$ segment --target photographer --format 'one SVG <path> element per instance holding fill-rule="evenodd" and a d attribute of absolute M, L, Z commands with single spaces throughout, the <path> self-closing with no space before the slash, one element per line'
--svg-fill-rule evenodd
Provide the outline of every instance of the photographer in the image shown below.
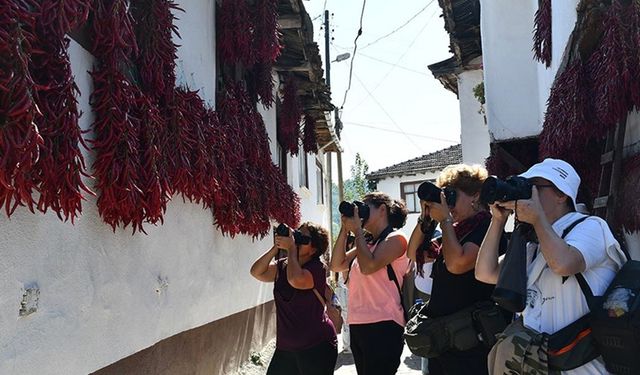
<path fill-rule="evenodd" d="M 337 272 L 349 271 L 348 278 L 349 295 L 348 304 L 348 321 L 350 333 L 351 347 L 358 375 L 388 375 L 395 374 L 399 366 L 404 344 L 403 337 L 403 329 L 405 321 L 399 293 L 395 283 L 389 277 L 387 265 L 391 265 L 397 281 L 402 285 L 403 276 L 407 270 L 409 261 L 406 256 L 407 238 L 398 230 L 405 224 L 407 212 L 404 202 L 393 200 L 385 193 L 375 192 L 366 195 L 363 200 L 369 211 L 368 218 L 362 222 L 359 215 L 359 209 L 355 205 L 352 217 L 342 215 L 341 220 L 342 224 L 331 256 L 331 270 Z M 346 246 L 349 231 L 355 234 L 355 247 L 347 251 Z M 371 241 L 365 240 L 365 229 L 370 235 Z"/>
<path fill-rule="evenodd" d="M 489 226 L 491 217 L 485 206 L 478 201 L 482 185 L 488 174 L 485 169 L 477 165 L 472 166 L 461 164 L 446 167 L 435 182 L 439 188 L 455 189 L 455 202 L 447 201 L 444 192 L 440 193 L 440 202 L 421 201 L 422 212 L 419 221 L 410 238 L 408 249 L 408 257 L 416 261 L 418 270 L 422 270 L 425 262 L 434 262 L 431 274 L 422 276 L 432 278 L 433 282 L 430 300 L 425 312 L 429 318 L 444 321 L 458 311 L 468 308 L 481 301 L 489 301 L 494 286 L 475 280 L 474 269 L 479 248 Z M 488 349 L 480 344 L 465 350 L 461 350 L 451 347 L 428 361 L 429 373 L 433 375 L 446 374 L 486 374 Z M 425 247 L 423 228 L 425 224 L 434 224 L 431 220 L 439 223 L 442 232 L 441 243 L 427 242 Z M 496 244 L 502 239 L 502 245 L 506 247 L 506 240 L 497 233 Z"/>
<path fill-rule="evenodd" d="M 274 282 L 274 298 L 276 306 L 277 327 L 276 350 L 267 371 L 267 375 L 326 375 L 333 374 L 337 358 L 337 341 L 335 329 L 325 312 L 324 303 L 331 303 L 331 299 L 327 299 L 326 269 L 319 258 L 327 251 L 329 238 L 327 230 L 315 224 L 308 222 L 301 225 L 297 234 L 290 230 L 288 236 L 275 235 L 275 245 L 255 261 L 251 268 L 251 275 L 262 282 Z M 281 259 L 276 259 L 279 249 L 286 250 L 287 256 Z"/>
<path fill-rule="evenodd" d="M 500 274 L 502 259 L 498 261 L 497 240 L 504 227 L 509 215 L 514 212 L 518 221 L 532 225 L 538 242 L 529 242 L 526 247 L 526 304 L 522 314 L 523 320 L 512 323 L 505 331 L 505 335 L 494 347 L 489 357 L 489 368 L 492 373 L 547 373 L 551 358 L 551 351 L 544 347 L 547 343 L 533 342 L 543 333 L 552 334 L 571 324 L 590 311 L 575 275 L 581 273 L 595 296 L 601 296 L 624 261 L 624 257 L 606 222 L 599 218 L 575 212 L 576 200 L 580 179 L 573 167 L 564 161 L 555 159 L 545 159 L 521 175 L 531 183 L 531 198 L 494 203 L 491 207 L 493 216 L 489 230 L 480 250 L 476 267 L 476 277 L 486 282 L 496 283 Z M 607 374 L 602 359 L 600 357 L 562 374 Z M 526 361 L 518 344 L 531 345 Z M 529 337 L 536 337 L 528 344 Z"/>

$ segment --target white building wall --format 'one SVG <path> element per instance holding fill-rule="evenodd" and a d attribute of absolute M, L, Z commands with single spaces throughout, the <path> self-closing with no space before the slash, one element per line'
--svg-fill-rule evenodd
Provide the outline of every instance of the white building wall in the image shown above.
<path fill-rule="evenodd" d="M 441 171 L 439 170 L 434 172 L 422 173 L 413 175 L 409 175 L 389 177 L 378 181 L 377 186 L 377 191 L 384 192 L 390 195 L 394 199 L 401 199 L 401 191 L 400 184 L 408 182 L 421 182 L 427 180 L 435 180 L 439 175 Z M 417 213 L 410 213 L 407 217 L 406 225 L 401 230 L 408 236 L 410 236 L 417 223 L 417 220 L 419 216 L 419 212 Z"/>
<path fill-rule="evenodd" d="M 163 226 L 145 226 L 147 234 L 132 235 L 130 229 L 114 231 L 99 218 L 94 196 L 83 202 L 83 213 L 74 225 L 62 222 L 53 214 L 31 213 L 20 207 L 10 220 L 0 214 L 0 374 L 87 374 L 146 348 L 165 338 L 253 307 L 272 299 L 272 286 L 255 281 L 248 272 L 253 261 L 273 243 L 271 237 L 255 240 L 248 236 L 224 237 L 214 226 L 212 212 L 176 197 L 168 206 Z M 215 100 L 215 48 L 214 5 L 209 1 L 178 1 L 185 13 L 179 15 L 178 26 L 182 36 L 177 73 L 181 83 L 198 90 L 211 106 Z M 83 130 L 89 130 L 94 117 L 88 101 L 92 88 L 91 79 L 87 72 L 92 70 L 93 58 L 73 40 L 70 47 L 73 72 L 80 91 L 79 106 L 83 113 L 80 123 Z M 303 217 L 319 221 L 325 216 L 324 208 L 315 204 L 315 159 L 309 154 L 311 192 L 302 194 Z M 30 288 L 39 290 L 37 310 L 28 316 L 19 317 L 24 291 Z M 271 141 L 275 142 L 275 116 L 272 109 L 266 113 L 265 120 Z M 297 176 L 297 162 L 289 162 L 292 176 Z M 87 153 L 87 165 L 92 165 L 93 156 Z"/>
<path fill-rule="evenodd" d="M 458 75 L 458 85 L 460 112 L 461 128 L 461 142 L 463 163 L 484 165 L 484 161 L 489 155 L 490 150 L 489 145 L 490 141 L 488 129 L 483 114 L 480 113 L 481 105 L 477 98 L 474 95 L 473 89 L 479 84 L 483 82 L 483 70 L 469 70 L 463 72 Z"/>
<path fill-rule="evenodd" d="M 538 66 L 533 57 L 532 42 L 533 19 L 538 6 L 538 0 L 481 0 L 481 35 L 483 43 L 483 62 L 487 118 L 490 134 L 496 141 L 534 136 L 540 133 L 542 121 L 540 111 L 538 89 Z"/>

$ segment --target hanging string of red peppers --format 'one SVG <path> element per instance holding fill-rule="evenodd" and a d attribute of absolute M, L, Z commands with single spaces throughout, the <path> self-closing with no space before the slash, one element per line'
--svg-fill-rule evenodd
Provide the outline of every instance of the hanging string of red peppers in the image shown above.
<path fill-rule="evenodd" d="M 26 205 L 33 212 L 35 203 L 32 194 L 37 187 L 32 176 L 36 174 L 36 165 L 43 140 L 34 121 L 39 112 L 35 99 L 36 87 L 28 66 L 33 50 L 35 18 L 24 3 L 11 0 L 0 0 L 0 206 L 4 206 L 7 216 L 11 215 L 19 205 Z"/>
<path fill-rule="evenodd" d="M 316 126 L 315 121 L 310 115 L 306 114 L 304 120 L 305 124 L 304 127 L 303 144 L 303 148 L 305 153 L 317 153 L 318 151 L 316 133 Z"/>
<path fill-rule="evenodd" d="M 82 209 L 83 192 L 94 195 L 82 181 L 82 176 L 88 176 L 80 147 L 89 148 L 84 142 L 78 121 L 80 114 L 76 97 L 79 92 L 72 75 L 68 52 L 69 40 L 65 35 L 85 23 L 88 17 L 92 1 L 88 0 L 65 1 L 53 0 L 45 0 L 38 3 L 35 31 L 34 50 L 30 64 L 30 69 L 37 86 L 36 102 L 41 111 L 35 120 L 44 142 L 41 148 L 36 168 L 38 172 L 37 180 L 39 194 L 38 209 L 45 213 L 49 207 L 63 220 L 71 219 L 72 224 Z"/>
<path fill-rule="evenodd" d="M 173 12 L 180 10 L 171 0 L 84 0 L 66 1 L 46 0 L 38 3 L 0 0 L 0 164 L 0 202 L 9 217 L 20 204 L 46 212 L 50 207 L 63 220 L 74 220 L 81 211 L 82 192 L 93 194 L 80 179 L 86 172 L 80 148 L 84 144 L 78 124 L 77 89 L 71 75 L 66 34 L 85 23 L 93 3 L 92 52 L 98 63 L 92 73 L 95 88 L 90 99 L 95 115 L 94 138 L 88 142 L 96 155 L 93 174 L 98 192 L 98 209 L 101 216 L 112 228 L 132 226 L 134 232 L 143 230 L 143 223 L 161 223 L 172 193 L 180 193 L 184 198 L 214 210 L 216 225 L 226 234 L 266 235 L 270 228 L 270 218 L 294 226 L 300 221 L 299 199 L 271 159 L 265 125 L 250 96 L 240 83 L 228 83 L 219 103 L 220 117 L 195 92 L 185 88 L 176 88 L 175 63 L 177 48 L 172 39 L 172 33 L 178 35 Z M 271 68 L 281 50 L 277 25 L 277 0 L 258 0 L 253 10 L 243 1 L 224 1 L 219 16 L 219 49 L 222 60 L 243 64 L 254 71 L 254 87 L 264 105 L 273 103 Z M 33 193 L 41 194 L 36 203 Z"/>
<path fill-rule="evenodd" d="M 551 0 L 541 0 L 534 19 L 534 55 L 537 60 L 549 67 L 551 63 L 552 53 L 552 4 Z"/>
<path fill-rule="evenodd" d="M 566 68 L 557 78 L 551 90 L 543 128 L 540 138 L 540 157 L 552 156 L 565 158 L 574 165 L 592 191 L 596 190 L 600 171 L 592 166 L 599 165 L 599 145 L 603 136 L 618 123 L 625 121 L 629 111 L 640 108 L 640 17 L 640 4 L 636 1 L 627 2 L 619 0 L 613 0 L 610 6 L 598 9 L 605 9 L 602 19 L 597 25 L 601 25 L 601 29 L 590 31 L 602 35 L 598 42 L 593 44 L 593 50 L 578 49 Z"/>
<path fill-rule="evenodd" d="M 297 85 L 294 76 L 290 74 L 285 83 L 283 94 L 283 98 L 282 105 L 278 114 L 279 125 L 278 130 L 278 138 L 284 148 L 289 152 L 294 155 L 298 154 L 300 134 L 300 123 L 302 115 L 302 111 L 297 93 Z"/>

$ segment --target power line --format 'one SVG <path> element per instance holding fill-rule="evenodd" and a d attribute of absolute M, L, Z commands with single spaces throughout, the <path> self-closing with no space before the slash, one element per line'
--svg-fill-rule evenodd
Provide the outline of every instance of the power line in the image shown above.
<path fill-rule="evenodd" d="M 422 75 L 428 77 L 430 77 L 430 75 L 424 72 L 414 69 L 383 60 L 367 55 L 360 53 L 360 56 L 379 62 L 384 64 L 393 66 L 397 68 L 411 72 Z"/>
<path fill-rule="evenodd" d="M 376 126 L 368 124 L 361 123 L 348 121 L 344 121 L 343 123 L 355 126 L 367 128 L 376 130 L 388 132 L 400 134 L 428 139 L 445 142 L 454 144 L 458 144 L 459 141 L 429 136 L 413 133 L 408 133 L 400 131 Z"/>
<path fill-rule="evenodd" d="M 362 35 L 362 32 L 364 12 L 366 4 L 366 0 L 363 0 L 362 10 L 361 12 L 359 29 L 356 37 L 354 40 L 354 46 L 353 53 L 351 58 L 350 67 L 348 86 L 345 92 L 343 102 L 340 108 L 343 108 L 345 103 L 346 103 L 347 95 L 351 87 L 353 70 L 353 66 L 356 55 L 357 49 L 357 42 L 358 38 Z"/>
<path fill-rule="evenodd" d="M 404 28 L 406 26 L 429 7 L 434 1 L 435 0 L 431 0 L 428 4 L 416 13 L 413 16 L 400 26 L 383 36 L 382 36 L 370 43 L 369 43 L 360 49 L 365 49 L 374 44 L 390 36 Z"/>
<path fill-rule="evenodd" d="M 430 75 L 422 71 L 421 71 L 394 63 L 387 61 L 368 55 L 359 52 L 359 56 L 360 56 L 379 62 L 384 64 L 393 66 L 398 68 L 404 70 L 425 76 L 430 77 Z M 332 42 L 330 43 L 333 48 L 335 53 L 339 55 L 341 49 L 343 51 L 348 51 L 348 49 L 340 46 Z"/>
<path fill-rule="evenodd" d="M 407 134 L 393 119 L 389 113 L 386 110 L 378 101 L 359 78 L 357 75 L 355 75 L 357 80 L 377 105 L 383 112 L 395 127 L 399 129 L 402 134 L 404 134 L 407 139 L 421 152 L 423 152 L 422 148 L 410 137 Z"/>
<path fill-rule="evenodd" d="M 404 58 L 408 52 L 409 52 L 420 36 L 429 24 L 435 12 L 431 16 L 422 28 L 416 35 L 407 48 L 392 67 L 389 70 L 385 75 L 376 85 L 371 92 L 375 92 L 380 86 L 388 77 Z M 368 99 L 369 95 L 362 100 L 351 109 L 352 110 L 357 108 Z"/>

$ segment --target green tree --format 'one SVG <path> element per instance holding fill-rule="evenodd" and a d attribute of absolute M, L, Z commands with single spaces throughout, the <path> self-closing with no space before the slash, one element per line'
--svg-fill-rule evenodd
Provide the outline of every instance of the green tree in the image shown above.
<path fill-rule="evenodd" d="M 366 161 L 357 152 L 354 165 L 352 165 L 350 169 L 351 173 L 351 177 L 344 182 L 344 192 L 345 200 L 350 201 L 357 200 L 361 200 L 365 195 L 371 191 L 370 187 L 366 178 L 366 174 L 368 173 L 369 167 Z"/>
<path fill-rule="evenodd" d="M 351 202 L 355 200 L 362 200 L 363 197 L 372 190 L 366 178 L 369 168 L 367 162 L 357 152 L 354 165 L 350 166 L 351 177 L 344 182 L 344 200 Z M 336 184 L 332 184 L 332 198 L 333 204 L 332 227 L 332 233 L 335 239 L 339 230 L 340 224 L 340 214 L 338 210 L 338 207 L 340 203 L 338 185 Z"/>

